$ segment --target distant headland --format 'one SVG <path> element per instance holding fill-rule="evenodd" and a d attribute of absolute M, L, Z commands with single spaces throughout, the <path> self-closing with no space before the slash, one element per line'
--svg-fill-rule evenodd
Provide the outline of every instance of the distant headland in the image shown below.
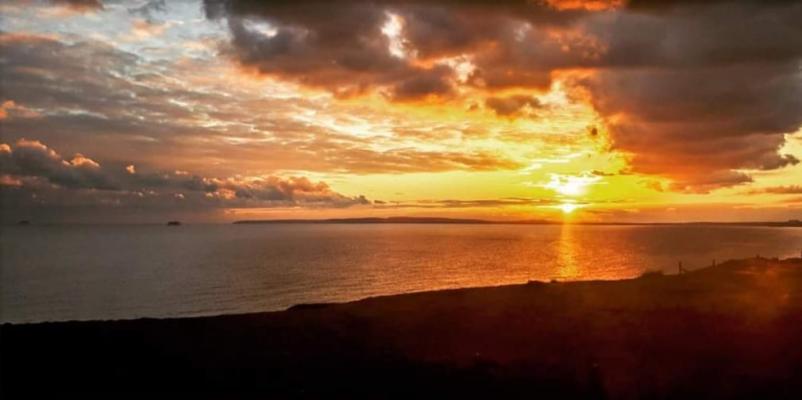
<path fill-rule="evenodd" d="M 371 217 L 349 218 L 313 219 L 279 219 L 257 220 L 240 220 L 232 222 L 236 224 L 487 224 L 540 225 L 554 225 L 563 224 L 563 221 L 545 220 L 492 220 L 437 217 L 411 217 L 400 216 L 396 217 Z M 639 225 L 704 226 L 745 226 L 768 227 L 802 227 L 802 220 L 793 219 L 785 221 L 757 221 L 735 222 L 708 222 L 704 221 L 692 222 L 598 222 L 582 221 L 572 222 L 572 224 L 583 225 Z"/>
<path fill-rule="evenodd" d="M 388 223 L 393 224 L 490 224 L 504 223 L 496 221 L 476 219 L 461 219 L 437 217 L 389 217 L 385 218 L 375 217 L 365 217 L 361 218 L 345 218 L 323 219 L 284 219 L 262 220 L 245 220 L 235 221 L 234 224 L 263 224 L 286 223 L 292 223 L 301 224 L 305 223 L 314 224 L 339 223 L 362 224 L 384 224 Z M 551 223 L 548 221 L 534 221 L 531 223 Z"/>

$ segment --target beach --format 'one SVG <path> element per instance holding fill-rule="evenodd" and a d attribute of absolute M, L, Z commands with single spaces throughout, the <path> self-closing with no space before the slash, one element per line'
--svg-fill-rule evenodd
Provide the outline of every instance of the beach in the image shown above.
<path fill-rule="evenodd" d="M 539 282 L 503 286 L 426 292 L 371 298 L 348 303 L 299 305 L 279 312 L 176 319 L 150 319 L 1 325 L 3 393 L 14 397 L 77 392 L 88 394 L 194 393 L 216 398 L 261 397 L 342 397 L 383 398 L 423 396 L 474 397 L 693 398 L 795 397 L 802 395 L 802 299 L 802 258 L 781 260 L 756 258 L 727 262 L 679 275 L 647 274 L 639 278 L 615 281 Z"/>

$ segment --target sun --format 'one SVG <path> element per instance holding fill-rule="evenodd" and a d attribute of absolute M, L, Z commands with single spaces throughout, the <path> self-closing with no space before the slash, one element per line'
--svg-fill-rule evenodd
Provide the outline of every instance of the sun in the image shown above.
<path fill-rule="evenodd" d="M 576 176 L 555 174 L 551 174 L 551 180 L 543 186 L 549 189 L 553 190 L 562 195 L 574 197 L 582 195 L 586 193 L 588 187 L 592 185 L 597 184 L 600 179 L 599 177 L 591 176 Z"/>
<path fill-rule="evenodd" d="M 575 210 L 581 207 L 581 206 L 575 203 L 564 203 L 557 206 L 564 214 L 569 214 L 573 212 Z"/>

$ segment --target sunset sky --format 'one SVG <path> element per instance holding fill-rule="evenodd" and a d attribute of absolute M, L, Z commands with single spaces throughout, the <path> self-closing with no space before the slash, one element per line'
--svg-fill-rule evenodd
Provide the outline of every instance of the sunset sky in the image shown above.
<path fill-rule="evenodd" d="M 629 1 L 617 0 L 421 1 L 412 0 L 356 1 L 4 1 L 0 1 L 0 191 L 4 222 L 159 222 L 169 219 L 204 222 L 244 219 L 421 216 L 600 221 L 734 221 L 802 219 L 802 6 L 801 2 L 763 1 Z"/>

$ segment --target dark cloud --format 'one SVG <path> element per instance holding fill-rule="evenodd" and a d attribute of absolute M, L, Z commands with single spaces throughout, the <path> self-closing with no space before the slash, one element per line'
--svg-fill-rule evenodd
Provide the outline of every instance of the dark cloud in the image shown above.
<path fill-rule="evenodd" d="M 760 2 L 756 1 L 670 2 L 632 1 L 619 8 L 616 2 L 589 2 L 578 8 L 575 2 L 535 2 L 377 1 L 366 5 L 360 2 L 256 2 L 206 0 L 205 5 L 209 18 L 226 18 L 232 31 L 231 55 L 242 64 L 265 73 L 343 93 L 360 93 L 371 89 L 390 92 L 390 98 L 400 100 L 453 93 L 455 85 L 467 85 L 492 90 L 509 87 L 543 89 L 550 85 L 555 71 L 582 69 L 589 71 L 588 78 L 573 81 L 574 88 L 582 90 L 607 123 L 607 130 L 615 148 L 633 155 L 633 171 L 671 177 L 677 187 L 706 190 L 750 181 L 742 170 L 780 168 L 798 163 L 794 157 L 777 153 L 786 135 L 802 126 L 802 23 L 802 3 L 782 1 Z M 457 82 L 454 73 L 431 74 L 438 60 L 468 55 L 475 67 L 465 82 Z M 388 49 L 391 41 L 380 32 L 391 14 L 401 18 L 401 44 L 407 53 L 407 58 L 394 57 Z M 490 96 L 484 102 L 499 115 L 514 115 L 523 105 L 523 98 Z M 244 27 L 248 20 L 266 23 L 276 31 L 271 36 Z"/>
<path fill-rule="evenodd" d="M 723 187 L 734 186 L 749 183 L 753 181 L 752 177 L 746 173 L 729 170 L 717 170 L 704 174 L 700 174 L 695 171 L 688 174 L 680 175 L 670 175 L 675 179 L 669 186 L 670 190 L 696 193 L 705 193 Z"/>
<path fill-rule="evenodd" d="M 693 0 L 627 0 L 626 7 L 630 9 L 644 11 L 648 10 L 659 11 L 669 10 L 680 7 L 719 4 L 750 4 L 754 5 L 779 4 L 786 4 L 795 2 L 797 0 L 707 0 L 703 1 Z"/>
<path fill-rule="evenodd" d="M 435 95 L 446 96 L 451 88 L 449 70 L 437 67 L 414 66 L 388 52 L 391 40 L 382 33 L 383 22 L 388 18 L 385 9 L 370 3 L 327 5 L 323 3 L 264 3 L 262 7 L 231 2 L 206 2 L 207 14 L 211 16 L 226 15 L 232 38 L 232 54 L 239 62 L 264 74 L 278 76 L 312 86 L 325 87 L 338 95 L 349 96 L 382 85 L 393 99 L 406 100 Z"/>
<path fill-rule="evenodd" d="M 592 170 L 590 171 L 590 175 L 602 177 L 618 176 L 631 175 L 631 170 L 627 168 L 625 169 L 613 172 L 608 171 L 596 170 Z"/>
<path fill-rule="evenodd" d="M 441 66 L 432 68 L 404 79 L 391 86 L 390 91 L 390 97 L 396 101 L 413 100 L 425 98 L 430 96 L 439 97 L 444 97 L 449 95 L 453 92 L 453 87 L 450 81 L 451 69 Z"/>
<path fill-rule="evenodd" d="M 525 108 L 528 108 L 533 111 L 541 107 L 541 103 L 535 98 L 531 96 L 521 95 L 516 96 L 500 97 L 490 97 L 485 100 L 485 105 L 494 111 L 498 116 L 513 116 L 520 115 Z"/>
<path fill-rule="evenodd" d="M 750 181 L 744 174 L 731 171 L 736 169 L 769 170 L 797 164 L 798 160 L 794 156 L 777 153 L 785 141 L 785 135 L 798 129 L 802 122 L 802 81 L 798 66 L 789 63 L 775 64 L 770 63 L 713 68 L 647 69 L 623 71 L 614 70 L 600 72 L 579 84 L 590 92 L 593 105 L 607 120 L 607 126 L 614 148 L 632 154 L 632 168 L 639 172 L 672 177 L 680 186 L 693 186 L 701 182 L 714 186 L 709 177 L 721 177 L 721 187 Z"/>
<path fill-rule="evenodd" d="M 38 177 L 58 186 L 73 189 L 90 189 L 113 190 L 121 189 L 104 172 L 96 162 L 80 154 L 76 154 L 72 159 L 68 160 L 38 141 L 19 140 L 14 147 L 5 144 L 0 144 L 0 173 L 14 177 Z"/>
<path fill-rule="evenodd" d="M 798 23 L 802 16 L 802 4 L 789 2 L 746 2 L 700 2 L 665 2 L 662 10 L 635 8 L 636 12 L 623 11 L 589 16 L 578 24 L 581 31 L 598 39 L 605 46 L 598 59 L 582 61 L 581 66 L 594 68 L 596 72 L 576 85 L 588 92 L 590 101 L 605 119 L 614 148 L 632 154 L 633 169 L 638 172 L 667 176 L 675 180 L 673 188 L 702 191 L 749 182 L 749 176 L 740 170 L 769 170 L 797 164 L 796 157 L 777 153 L 785 141 L 785 134 L 796 131 L 802 124 L 802 76 L 799 71 L 802 58 L 802 29 Z"/>
<path fill-rule="evenodd" d="M 796 131 L 802 124 L 802 76 L 799 71 L 802 58 L 802 29 L 798 23 L 802 16 L 802 4 L 787 2 L 760 3 L 756 2 L 700 3 L 675 4 L 658 13 L 622 10 L 588 15 L 574 25 L 576 38 L 568 41 L 568 51 L 564 57 L 544 57 L 530 60 L 540 67 L 550 64 L 555 68 L 591 68 L 596 72 L 574 84 L 586 91 L 592 104 L 607 122 L 608 132 L 614 148 L 632 154 L 633 169 L 637 172 L 666 176 L 675 180 L 674 189 L 704 191 L 751 181 L 747 174 L 738 170 L 769 170 L 796 164 L 798 160 L 792 156 L 777 153 L 785 141 L 785 134 Z M 587 45 L 590 50 L 594 42 L 599 50 L 588 57 L 577 57 L 573 49 Z M 525 66 L 528 56 L 518 61 Z"/>
<path fill-rule="evenodd" d="M 785 186 L 778 186 L 768 187 L 750 190 L 746 193 L 751 194 L 802 194 L 802 186 L 798 185 L 787 185 Z"/>
<path fill-rule="evenodd" d="M 63 5 L 79 11 L 85 11 L 103 9 L 103 2 L 100 0 L 48 0 L 50 3 L 58 5 Z"/>
<path fill-rule="evenodd" d="M 0 144 L 0 178 L 5 206 L 13 207 L 29 207 L 33 204 L 49 204 L 58 206 L 91 204 L 123 206 L 160 207 L 159 202 L 193 208 L 246 207 L 346 207 L 371 203 L 363 196 L 347 196 L 336 192 L 323 182 L 314 182 L 305 177 L 281 177 L 273 176 L 210 178 L 179 171 L 171 172 L 140 172 L 132 165 L 125 168 L 104 166 L 78 153 L 69 160 L 39 141 L 19 140 L 14 145 Z"/>
<path fill-rule="evenodd" d="M 395 100 L 407 100 L 432 96 L 448 96 L 452 89 L 456 76 L 453 70 L 437 63 L 417 62 L 458 56 L 475 51 L 479 46 L 514 40 L 519 18 L 549 26 L 574 18 L 577 12 L 558 12 L 546 4 L 528 1 L 491 2 L 487 1 L 460 2 L 456 1 L 381 1 L 365 3 L 356 1 L 256 2 L 247 1 L 205 0 L 205 8 L 208 18 L 226 20 L 232 35 L 230 54 L 239 62 L 264 74 L 277 76 L 313 86 L 326 88 L 337 94 L 352 95 L 379 88 Z M 483 85 L 499 86 L 523 84 L 526 76 L 528 82 L 548 83 L 548 71 L 541 70 L 527 73 L 503 74 L 498 71 L 488 71 L 480 77 Z M 382 31 L 395 15 L 401 19 L 403 34 L 395 45 L 407 50 L 406 58 L 390 53 L 392 39 Z"/>

